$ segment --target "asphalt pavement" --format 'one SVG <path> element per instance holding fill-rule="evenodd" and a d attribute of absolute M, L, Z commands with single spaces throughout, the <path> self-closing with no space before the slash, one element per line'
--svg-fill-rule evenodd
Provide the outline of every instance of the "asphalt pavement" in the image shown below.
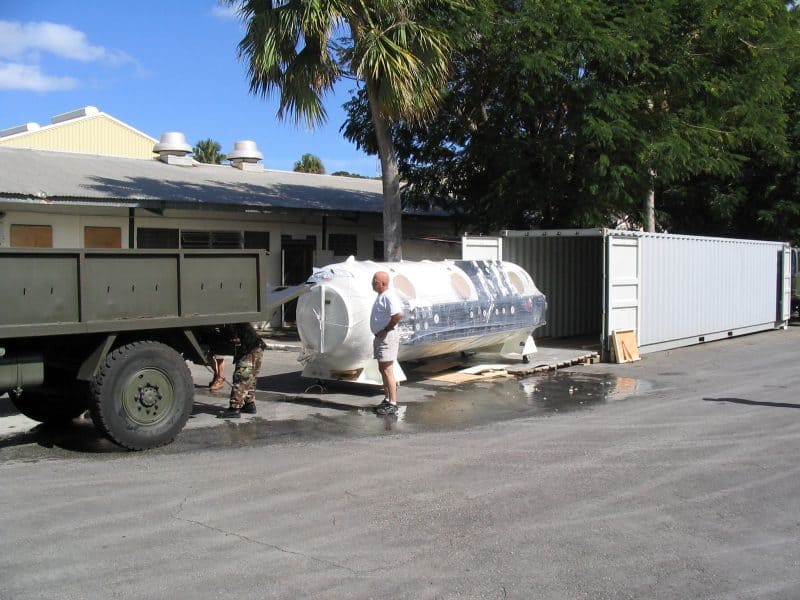
<path fill-rule="evenodd" d="M 299 378 L 294 352 L 270 349 L 259 384 L 259 414 L 234 423 L 214 418 L 227 396 L 203 389 L 210 376 L 197 369 L 198 408 L 185 431 L 169 447 L 138 453 L 123 452 L 96 435 L 85 419 L 57 431 L 30 423 L 3 407 L 0 417 L 0 549 L 0 599 L 55 598 L 737 598 L 800 598 L 800 399 L 800 328 L 779 330 L 648 355 L 634 363 L 582 365 L 534 376 L 512 376 L 455 385 L 418 379 L 400 387 L 404 411 L 396 421 L 376 417 L 369 408 L 380 400 L 379 390 L 359 390 L 340 384 L 322 390 Z"/>

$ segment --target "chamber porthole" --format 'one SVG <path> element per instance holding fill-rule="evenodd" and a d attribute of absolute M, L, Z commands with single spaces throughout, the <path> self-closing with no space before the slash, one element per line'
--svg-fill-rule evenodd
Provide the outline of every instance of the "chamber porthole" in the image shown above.
<path fill-rule="evenodd" d="M 519 294 L 525 293 L 525 284 L 519 274 L 512 271 L 508 273 L 509 279 L 516 292 Z"/>
<path fill-rule="evenodd" d="M 394 278 L 392 283 L 395 289 L 411 300 L 417 298 L 415 287 L 411 281 L 405 275 L 398 274 Z"/>
<path fill-rule="evenodd" d="M 471 289 L 467 279 L 458 273 L 452 273 L 450 279 L 452 288 L 460 299 L 465 300 L 471 297 Z"/>

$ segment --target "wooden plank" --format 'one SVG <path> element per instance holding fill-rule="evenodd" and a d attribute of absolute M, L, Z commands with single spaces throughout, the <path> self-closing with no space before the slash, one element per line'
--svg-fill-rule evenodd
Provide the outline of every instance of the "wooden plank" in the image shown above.
<path fill-rule="evenodd" d="M 640 360 L 640 356 L 637 343 L 635 330 L 616 330 L 612 331 L 613 355 L 615 362 L 622 363 L 636 361 Z"/>
<path fill-rule="evenodd" d="M 495 365 L 482 365 L 484 366 L 474 367 L 455 372 L 445 373 L 428 378 L 428 380 L 457 384 L 500 377 L 509 377 L 508 371 L 503 368 L 499 368 Z"/>
<path fill-rule="evenodd" d="M 460 372 L 453 372 L 434 376 L 429 378 L 429 380 L 456 384 L 479 380 L 481 377 L 478 375 Z"/>

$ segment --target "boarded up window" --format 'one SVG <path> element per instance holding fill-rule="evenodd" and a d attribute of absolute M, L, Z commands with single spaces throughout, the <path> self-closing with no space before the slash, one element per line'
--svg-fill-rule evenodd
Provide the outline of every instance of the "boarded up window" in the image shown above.
<path fill-rule="evenodd" d="M 171 249 L 178 248 L 179 235 L 177 229 L 161 228 L 137 228 L 137 248 L 160 249 Z"/>
<path fill-rule="evenodd" d="M 121 238 L 122 239 L 121 227 L 102 227 L 86 226 L 84 229 L 84 247 L 89 248 L 122 248 Z"/>
<path fill-rule="evenodd" d="M 329 248 L 335 256 L 357 256 L 357 236 L 354 234 L 330 234 L 328 237 Z"/>
<path fill-rule="evenodd" d="M 53 248 L 53 241 L 52 226 L 48 225 L 20 225 L 12 224 L 10 227 L 10 243 L 11 247 L 31 248 Z"/>

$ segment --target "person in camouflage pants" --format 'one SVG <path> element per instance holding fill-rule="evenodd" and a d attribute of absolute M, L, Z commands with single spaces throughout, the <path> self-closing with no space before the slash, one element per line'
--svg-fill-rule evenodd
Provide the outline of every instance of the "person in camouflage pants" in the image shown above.
<path fill-rule="evenodd" d="M 252 324 L 248 323 L 242 323 L 230 326 L 231 336 L 237 340 L 236 350 L 234 356 L 234 369 L 230 399 L 228 408 L 219 414 L 219 418 L 240 418 L 241 412 L 256 414 L 255 395 L 257 379 L 260 369 L 265 346 Z"/>

